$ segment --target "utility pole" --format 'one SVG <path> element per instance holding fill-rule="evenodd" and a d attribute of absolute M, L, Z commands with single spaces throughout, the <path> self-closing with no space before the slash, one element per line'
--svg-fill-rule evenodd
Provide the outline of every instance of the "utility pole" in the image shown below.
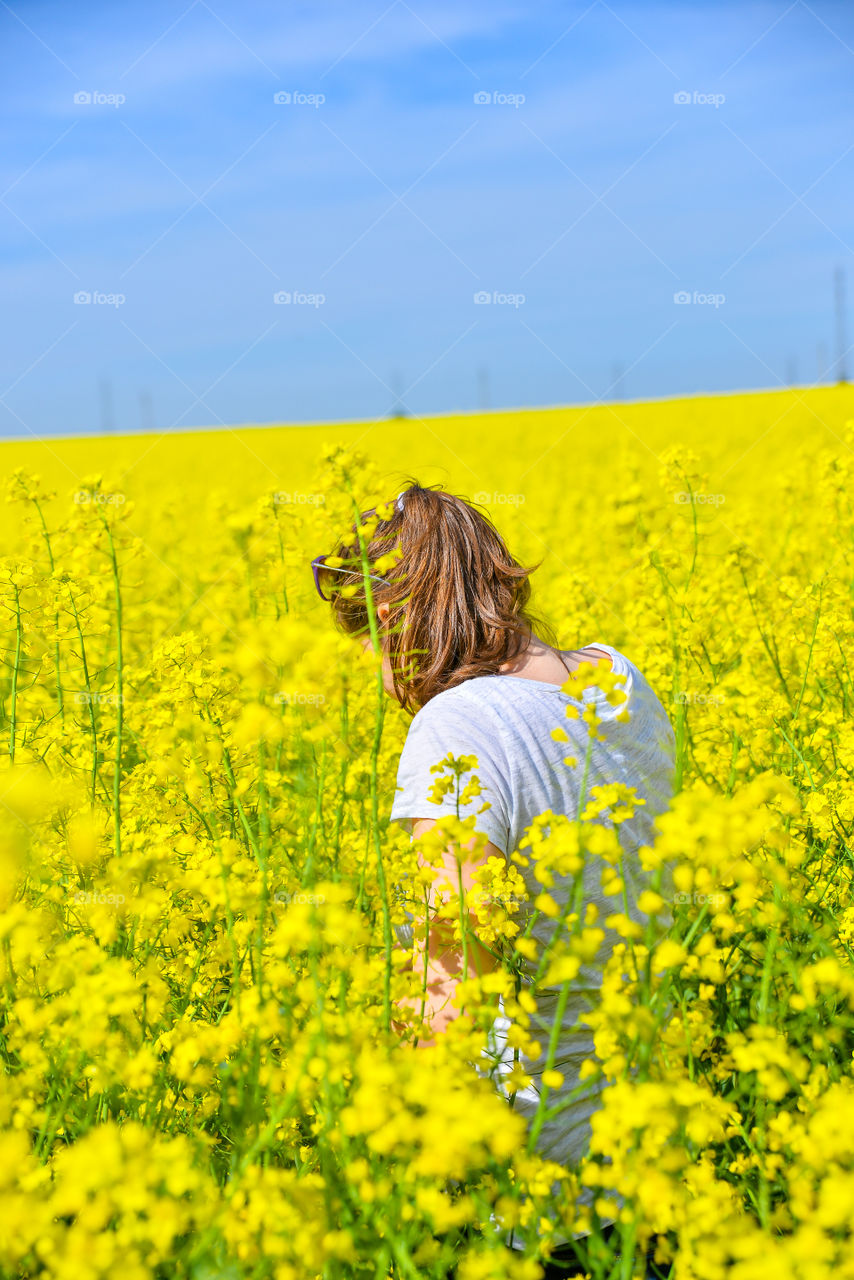
<path fill-rule="evenodd" d="M 395 397 L 395 401 L 390 411 L 390 417 L 395 418 L 402 418 L 408 416 L 408 411 L 401 401 L 402 391 L 402 378 L 399 371 L 395 370 L 392 374 L 390 380 L 391 389 Z"/>
<path fill-rule="evenodd" d="M 792 386 L 796 385 L 797 381 L 797 360 L 795 356 L 789 356 L 786 361 L 786 381 L 787 385 Z"/>
<path fill-rule="evenodd" d="M 835 320 L 837 383 L 844 383 L 848 382 L 846 363 L 847 344 L 846 339 L 846 281 L 844 268 L 837 266 L 834 275 Z"/>

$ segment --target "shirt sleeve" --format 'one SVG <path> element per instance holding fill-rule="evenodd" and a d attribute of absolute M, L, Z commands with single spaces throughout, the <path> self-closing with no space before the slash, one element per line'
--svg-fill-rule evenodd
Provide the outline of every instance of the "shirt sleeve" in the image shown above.
<path fill-rule="evenodd" d="M 477 704 L 449 697 L 453 690 L 433 699 L 416 714 L 410 726 L 398 767 L 396 792 L 390 815 L 391 821 L 399 821 L 410 833 L 413 819 L 434 818 L 457 812 L 456 787 L 437 804 L 429 799 L 430 791 L 442 775 L 430 770 L 451 752 L 455 756 L 474 755 L 479 763 L 461 782 L 463 788 L 473 775 L 479 777 L 482 794 L 459 807 L 460 817 L 475 815 L 475 829 L 506 854 L 510 853 L 510 816 L 512 809 L 507 760 L 500 744 L 497 727 L 477 715 Z M 490 807 L 478 812 L 488 800 Z"/>

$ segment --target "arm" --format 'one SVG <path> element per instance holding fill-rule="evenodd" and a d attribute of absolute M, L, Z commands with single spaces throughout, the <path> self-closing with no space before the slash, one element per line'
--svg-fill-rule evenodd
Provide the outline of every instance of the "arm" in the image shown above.
<path fill-rule="evenodd" d="M 472 873 L 491 857 L 504 858 L 503 851 L 488 841 L 485 846 L 476 856 L 463 860 L 458 871 L 458 864 L 453 845 L 444 851 L 429 890 L 428 909 L 429 935 L 426 950 L 423 940 L 416 937 L 413 969 L 423 976 L 425 965 L 427 982 L 425 1016 L 435 1034 L 441 1034 L 461 1012 L 451 1004 L 459 980 L 473 978 L 492 971 L 496 966 L 496 957 L 469 932 L 467 942 L 468 969 L 464 974 L 464 952 L 462 943 L 453 938 L 453 922 L 435 917 L 435 910 L 442 899 L 447 897 L 447 888 L 443 894 L 439 886 L 447 879 L 455 888 L 461 875 L 463 893 L 476 886 Z M 414 838 L 419 837 L 435 825 L 435 819 L 413 819 L 412 832 Z M 400 1003 L 420 1013 L 421 1003 L 420 998 L 411 998 Z M 429 1047 L 435 1043 L 435 1039 L 418 1041 L 419 1047 Z M 475 840 L 464 847 L 464 852 L 473 849 Z M 425 866 L 424 858 L 419 852 L 419 865 Z M 396 1029 L 402 1030 L 401 1024 L 395 1023 Z"/>

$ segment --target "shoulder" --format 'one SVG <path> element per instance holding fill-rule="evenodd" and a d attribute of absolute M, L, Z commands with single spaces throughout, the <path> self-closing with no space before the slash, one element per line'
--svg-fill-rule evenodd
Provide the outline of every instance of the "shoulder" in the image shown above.
<path fill-rule="evenodd" d="M 440 748 L 442 757 L 452 750 L 454 755 L 475 754 L 481 762 L 492 763 L 501 770 L 505 765 L 504 737 L 499 692 L 495 687 L 501 682 L 491 676 L 473 678 L 436 695 L 417 711 L 410 724 L 405 748 L 419 753 Z"/>
<path fill-rule="evenodd" d="M 473 678 L 437 694 L 415 713 L 409 729 L 446 725 L 467 724 L 476 729 L 480 726 L 494 727 L 501 720 L 495 709 L 497 704 L 497 678 L 490 676 Z"/>
<path fill-rule="evenodd" d="M 510 764 L 505 746 L 499 708 L 493 703 L 491 691 L 497 682 L 490 677 L 474 677 L 461 684 L 436 695 L 417 712 L 411 721 L 399 764 L 399 779 L 405 782 L 412 775 L 420 776 L 429 764 L 431 774 L 450 754 L 456 758 L 466 756 L 475 758 L 474 773 L 489 793 L 492 802 L 503 812 L 507 799 L 505 794 L 510 784 Z"/>

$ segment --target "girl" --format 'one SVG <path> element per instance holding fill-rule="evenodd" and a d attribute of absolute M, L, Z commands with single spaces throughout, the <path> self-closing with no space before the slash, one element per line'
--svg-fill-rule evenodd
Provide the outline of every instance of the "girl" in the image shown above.
<path fill-rule="evenodd" d="M 448 755 L 475 755 L 482 794 L 460 809 L 461 816 L 476 813 L 475 829 L 487 837 L 486 849 L 462 862 L 463 886 L 470 889 L 474 869 L 491 856 L 508 860 L 537 814 L 578 816 L 589 728 L 582 719 L 565 719 L 564 708 L 571 699 L 561 686 L 585 661 L 616 678 L 626 700 L 615 706 L 598 685 L 584 689 L 583 705 L 594 704 L 600 720 L 588 767 L 584 796 L 594 787 L 617 782 L 634 788 L 639 799 L 633 818 L 618 826 L 630 915 L 645 924 L 634 903 L 648 883 L 636 851 L 655 840 L 654 820 L 673 796 L 674 733 L 662 705 L 638 668 L 616 648 L 598 641 L 578 649 L 562 650 L 550 628 L 529 612 L 531 570 L 517 563 L 490 521 L 474 506 L 436 486 L 425 489 L 413 480 L 395 502 L 362 515 L 379 517 L 366 549 L 371 565 L 398 545 L 402 556 L 391 571 L 370 576 L 370 594 L 382 643 L 384 688 L 413 716 L 401 757 L 391 815 L 416 837 L 431 828 L 440 814 L 457 812 L 456 794 L 447 794 L 439 805 L 427 798 L 438 777 L 430 768 Z M 493 968 L 496 956 L 473 940 L 469 949 L 469 973 L 463 974 L 463 953 L 441 921 L 431 921 L 427 956 L 429 1019 L 433 1034 L 441 1034 L 459 1012 L 451 1002 L 459 979 Z M 594 1056 L 593 1037 L 574 1025 L 591 1007 L 601 980 L 601 965 L 619 938 L 609 929 L 595 964 L 581 965 L 565 1009 L 554 1067 L 565 1079 L 548 1097 L 551 1104 L 578 1088 L 581 1062 Z M 331 601 L 338 626 L 370 645 L 370 623 L 356 535 L 352 543 L 312 562 L 318 593 Z M 565 1165 L 577 1164 L 586 1153 L 599 1084 L 543 1124 L 536 1143 L 541 1155 Z M 599 924 L 620 906 L 602 894 L 600 864 L 585 859 L 582 904 L 596 903 Z M 533 1084 L 516 1093 L 515 1108 L 528 1118 L 537 1112 L 545 1051 L 538 1061 L 522 1060 Z M 535 1026 L 547 1046 L 560 991 L 538 988 Z M 508 1070 L 513 1056 L 505 1047 L 508 1024 L 501 1009 L 493 1033 L 493 1046 Z M 436 878 L 457 883 L 457 853 L 448 848 Z M 554 923 L 539 913 L 531 936 L 547 947 Z M 523 914 L 542 889 L 529 866 L 521 871 L 528 892 Z M 558 901 L 573 889 L 573 879 L 559 877 L 550 894 Z M 569 733 L 570 745 L 551 736 L 557 726 Z M 568 754 L 579 761 L 575 769 L 564 762 Z M 668 913 L 656 921 L 664 929 Z"/>

